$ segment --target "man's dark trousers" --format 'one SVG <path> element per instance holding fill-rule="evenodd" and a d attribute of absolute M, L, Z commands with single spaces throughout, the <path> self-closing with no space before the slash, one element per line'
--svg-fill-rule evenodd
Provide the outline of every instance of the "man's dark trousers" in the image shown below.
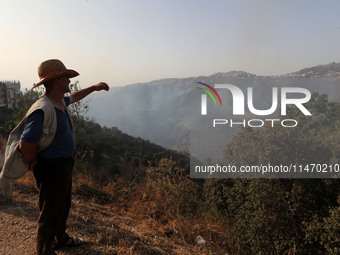
<path fill-rule="evenodd" d="M 68 158 L 48 159 L 40 157 L 33 170 L 34 175 L 36 179 L 37 185 L 40 191 L 39 198 L 39 203 L 40 215 L 38 220 L 37 233 L 37 240 L 36 247 L 38 255 L 46 255 L 51 254 L 53 243 L 59 244 L 63 244 L 66 228 L 66 224 L 71 204 L 72 172 L 74 161 L 72 157 Z"/>

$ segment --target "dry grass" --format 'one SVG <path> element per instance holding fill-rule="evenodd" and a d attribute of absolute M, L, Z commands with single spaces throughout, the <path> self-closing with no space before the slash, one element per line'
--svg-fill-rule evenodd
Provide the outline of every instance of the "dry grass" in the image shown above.
<path fill-rule="evenodd" d="M 111 195 L 113 200 L 105 204 L 116 213 L 116 217 L 120 217 L 124 221 L 124 225 L 130 226 L 134 233 L 151 239 L 157 247 L 161 247 L 166 253 L 183 254 L 192 254 L 193 250 L 203 254 L 213 252 L 217 254 L 231 254 L 232 248 L 230 241 L 229 231 L 227 223 L 222 221 L 215 221 L 210 219 L 202 213 L 199 215 L 188 214 L 184 215 L 178 212 L 178 202 L 170 197 L 165 198 L 162 194 L 156 193 L 145 185 L 141 183 L 137 184 L 133 181 L 128 183 L 120 179 L 115 182 L 110 182 L 102 187 L 93 179 L 89 179 L 80 175 L 78 181 L 78 185 L 85 184 L 89 186 L 98 188 L 101 191 Z M 199 234 L 209 242 L 209 246 L 200 250 L 197 246 L 195 240 Z M 87 199 L 92 202 L 94 198 L 90 196 L 82 199 Z"/>
<path fill-rule="evenodd" d="M 215 222 L 208 219 L 204 216 L 182 215 L 177 214 L 175 203 L 169 198 L 165 199 L 159 194 L 154 193 L 144 185 L 133 182 L 128 183 L 122 180 L 114 182 L 108 182 L 104 185 L 84 174 L 76 173 L 74 177 L 74 192 L 71 211 L 69 219 L 69 231 L 71 235 L 83 237 L 86 243 L 78 248 L 58 250 L 56 254 L 227 254 L 231 254 L 231 245 L 228 236 L 229 231 L 226 222 Z M 35 230 L 36 221 L 38 216 L 37 201 L 38 192 L 35 186 L 35 181 L 31 172 L 14 184 L 14 198 L 12 202 L 2 203 L 0 207 L 0 213 L 4 218 L 0 237 L 1 252 L 13 254 L 28 254 L 34 250 Z M 194 241 L 199 234 L 209 242 L 209 246 L 203 248 L 198 246 Z M 110 195 L 111 200 L 103 200 L 91 192 L 95 190 Z M 5 235 L 14 242 L 10 246 L 1 241 Z M 93 190 L 82 190 L 81 185 L 89 187 Z M 19 232 L 24 235 L 24 241 L 18 237 Z M 13 236 L 7 236 L 9 227 Z M 27 227 L 27 233 L 23 226 Z M 12 221 L 19 222 L 14 224 Z"/>

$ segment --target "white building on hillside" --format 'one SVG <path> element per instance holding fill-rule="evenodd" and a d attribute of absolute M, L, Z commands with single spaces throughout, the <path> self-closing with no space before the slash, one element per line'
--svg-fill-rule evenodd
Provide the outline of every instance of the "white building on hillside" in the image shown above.
<path fill-rule="evenodd" d="M 10 109 L 14 106 L 17 100 L 20 93 L 20 88 L 21 86 L 19 81 L 0 81 L 0 107 L 6 107 Z"/>

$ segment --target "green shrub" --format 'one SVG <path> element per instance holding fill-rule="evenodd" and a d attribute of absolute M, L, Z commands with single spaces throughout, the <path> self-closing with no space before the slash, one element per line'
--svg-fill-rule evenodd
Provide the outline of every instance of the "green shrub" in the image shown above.
<path fill-rule="evenodd" d="M 324 218 L 317 216 L 319 215 L 314 215 L 311 221 L 305 223 L 306 227 L 306 240 L 308 244 L 313 246 L 317 245 L 321 245 L 320 254 L 340 254 L 340 206 L 332 207 L 329 211 L 329 216 Z"/>
<path fill-rule="evenodd" d="M 176 206 L 176 213 L 181 215 L 189 213 L 190 214 L 195 213 L 195 199 L 197 192 L 197 187 L 195 183 L 191 180 L 185 169 L 181 168 L 174 163 L 176 162 L 166 158 L 162 158 L 155 167 L 151 166 L 147 168 L 146 178 L 148 187 L 156 194 L 165 202 L 170 206 Z"/>
<path fill-rule="evenodd" d="M 220 217 L 229 221 L 234 243 L 239 243 L 242 254 L 281 254 L 295 251 L 300 254 L 316 254 L 334 250 L 336 246 L 334 239 L 339 233 L 339 223 L 334 224 L 339 217 L 335 209 L 329 210 L 337 205 L 336 198 L 336 191 L 339 184 L 339 180 L 305 179 L 290 180 L 286 179 L 247 179 L 219 180 L 207 180 L 205 187 L 205 192 L 207 199 L 220 213 Z"/>
<path fill-rule="evenodd" d="M 119 175 L 120 173 L 120 171 L 119 166 L 114 163 L 113 163 L 110 169 L 110 172 L 111 176 Z"/>

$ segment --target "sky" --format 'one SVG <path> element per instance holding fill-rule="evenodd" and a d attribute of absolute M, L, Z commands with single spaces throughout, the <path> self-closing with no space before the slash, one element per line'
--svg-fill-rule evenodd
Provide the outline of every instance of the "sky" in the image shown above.
<path fill-rule="evenodd" d="M 278 75 L 297 71 L 307 67 L 334 62 L 340 62 L 340 0 L 209 0 L 29 0 L 0 0 L 0 80 L 20 80 L 22 88 L 29 88 L 40 80 L 36 70 L 42 61 L 54 58 L 60 59 L 66 66 L 79 72 L 77 79 L 82 88 L 102 81 L 106 82 L 112 87 L 167 78 L 184 78 L 236 70 L 240 70 L 259 75 Z"/>

